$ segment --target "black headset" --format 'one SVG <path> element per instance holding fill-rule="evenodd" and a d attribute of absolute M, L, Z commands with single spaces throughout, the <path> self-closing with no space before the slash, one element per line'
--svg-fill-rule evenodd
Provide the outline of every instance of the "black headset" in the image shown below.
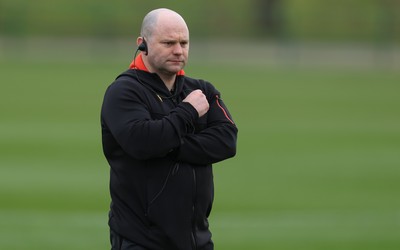
<path fill-rule="evenodd" d="M 148 49 L 147 44 L 144 38 L 143 39 L 142 43 L 138 46 L 138 50 L 143 51 L 146 56 L 148 53 Z"/>

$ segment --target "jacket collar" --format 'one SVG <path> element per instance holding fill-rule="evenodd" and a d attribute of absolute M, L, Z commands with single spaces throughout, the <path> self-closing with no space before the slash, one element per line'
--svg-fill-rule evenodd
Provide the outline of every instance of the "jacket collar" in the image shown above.
<path fill-rule="evenodd" d="M 136 69 L 144 71 L 149 72 L 149 71 L 145 65 L 143 61 L 142 54 L 141 52 L 131 63 L 129 67 L 131 69 Z M 177 74 L 179 77 L 179 75 L 183 75 L 185 74 L 184 70 L 180 70 Z"/>

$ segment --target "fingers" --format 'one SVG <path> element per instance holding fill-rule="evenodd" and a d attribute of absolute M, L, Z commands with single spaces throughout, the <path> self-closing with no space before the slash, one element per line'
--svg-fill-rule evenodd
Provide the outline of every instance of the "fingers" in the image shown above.
<path fill-rule="evenodd" d="M 191 104 L 196 110 L 198 112 L 199 116 L 200 117 L 204 115 L 208 112 L 209 108 L 209 104 L 206 97 L 200 89 L 199 89 L 192 91 L 183 101 L 183 102 L 187 102 Z"/>

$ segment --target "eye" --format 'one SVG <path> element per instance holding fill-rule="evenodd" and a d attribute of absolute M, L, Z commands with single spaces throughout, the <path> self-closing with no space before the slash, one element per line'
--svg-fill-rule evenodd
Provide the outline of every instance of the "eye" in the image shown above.
<path fill-rule="evenodd" d="M 175 42 L 170 41 L 167 41 L 163 42 L 163 44 L 169 47 L 175 44 L 173 43 Z"/>

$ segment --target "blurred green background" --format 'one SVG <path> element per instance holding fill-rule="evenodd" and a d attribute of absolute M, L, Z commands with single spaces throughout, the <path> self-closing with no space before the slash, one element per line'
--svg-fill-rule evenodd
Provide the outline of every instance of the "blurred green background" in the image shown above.
<path fill-rule="evenodd" d="M 108 184 L 108 166 L 102 153 L 99 116 L 104 91 L 117 75 L 128 67 L 136 48 L 135 42 L 143 16 L 154 7 L 169 7 L 182 14 L 191 29 L 191 58 L 186 70 L 188 75 L 209 80 L 220 90 L 239 128 L 238 153 L 236 157 L 215 165 L 216 200 L 210 221 L 217 250 L 312 249 L 384 250 L 400 248 L 400 66 L 400 2 L 396 0 L 327 0 L 165 1 L 83 1 L 69 0 L 47 1 L 0 0 L 0 249 L 109 249 L 107 215 L 109 203 Z"/>

